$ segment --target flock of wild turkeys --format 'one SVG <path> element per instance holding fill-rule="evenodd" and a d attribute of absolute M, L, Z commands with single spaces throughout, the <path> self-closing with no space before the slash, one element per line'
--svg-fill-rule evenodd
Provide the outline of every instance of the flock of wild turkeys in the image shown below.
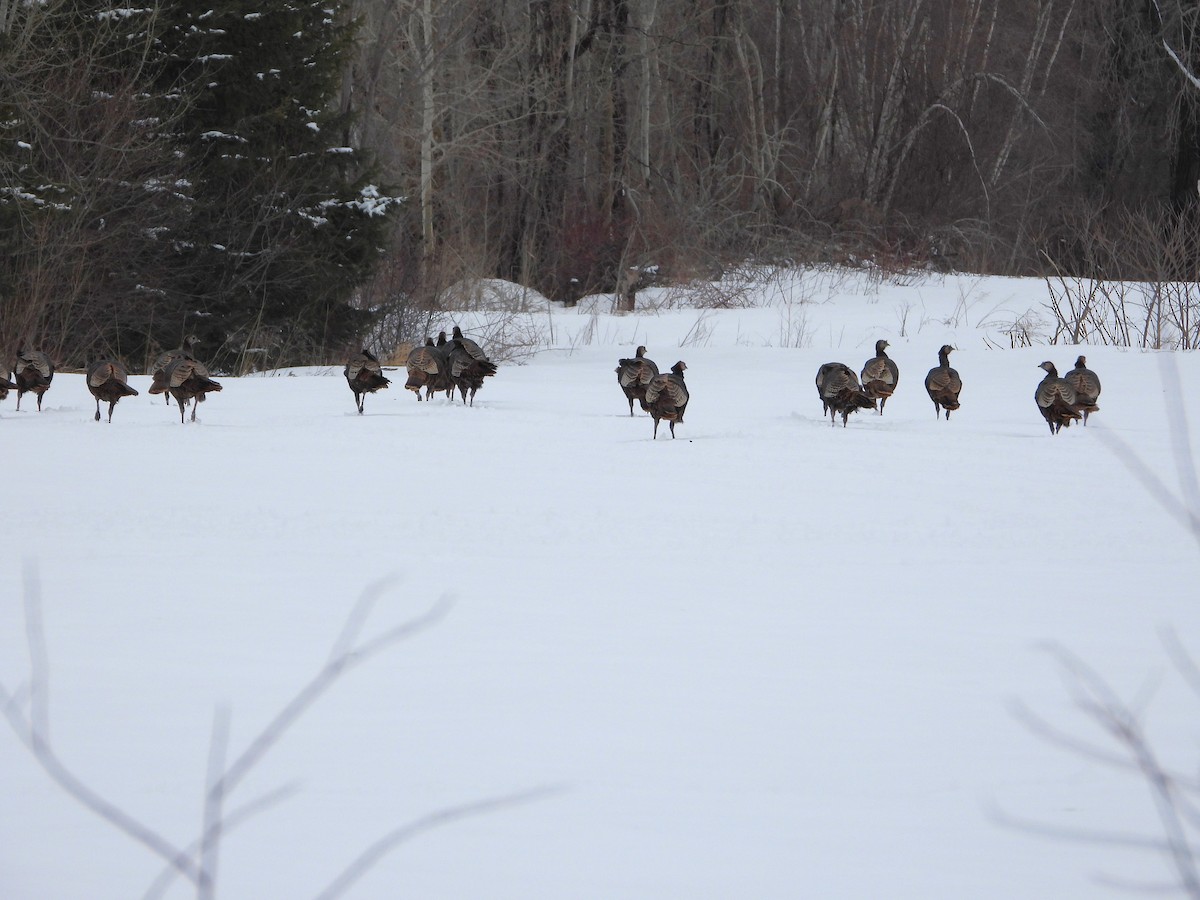
<path fill-rule="evenodd" d="M 485 377 L 496 374 L 497 369 L 475 341 L 467 338 L 456 325 L 450 341 L 442 331 L 436 344 L 429 338 L 426 346 L 414 349 L 408 360 L 409 377 L 406 387 L 416 393 L 419 401 L 422 386 L 427 389 L 426 400 L 436 389 L 452 396 L 455 389 L 460 390 L 464 402 L 471 404 Z M 181 347 L 164 353 L 154 362 L 149 393 L 166 395 L 167 405 L 173 397 L 179 405 L 181 424 L 191 403 L 191 421 L 195 421 L 197 408 L 209 393 L 223 390 L 221 384 L 213 379 L 209 370 L 195 355 L 195 338 L 187 338 Z M 6 399 L 10 390 L 17 390 L 17 410 L 25 393 L 35 393 L 40 412 L 44 393 L 51 387 L 56 365 L 42 349 L 31 349 L 21 345 L 11 371 L 13 381 L 0 375 L 0 400 Z M 111 424 L 115 404 L 124 397 L 140 393 L 128 383 L 128 371 L 119 361 L 104 359 L 89 365 L 85 382 L 96 400 L 95 421 L 101 421 L 101 402 L 108 402 L 108 420 Z M 345 364 L 344 375 L 354 395 L 357 411 L 363 413 L 365 395 L 387 387 L 389 382 L 376 355 L 364 349 Z"/>
<path fill-rule="evenodd" d="M 818 395 L 833 425 L 840 414 L 845 428 L 850 414 L 860 409 L 877 409 L 880 415 L 899 384 L 899 367 L 887 354 L 888 341 L 879 339 L 875 346 L 875 356 L 866 362 L 858 375 L 842 362 L 825 363 L 819 367 L 815 381 Z M 616 372 L 633 416 L 635 400 L 654 418 L 654 437 L 661 419 L 670 422 L 672 438 L 676 422 L 682 423 L 689 397 L 683 374 L 686 364 L 678 361 L 668 375 L 660 374 L 657 365 L 646 356 L 646 347 L 638 346 L 634 357 L 619 360 Z M 1082 419 L 1086 426 L 1088 414 L 1098 411 L 1096 402 L 1101 390 L 1098 375 L 1086 367 L 1086 357 L 1078 356 L 1075 368 L 1060 378 L 1053 363 L 1046 361 L 1039 366 L 1047 373 L 1034 395 L 1038 408 L 1054 435 L 1075 420 Z M 951 412 L 958 409 L 962 383 L 959 373 L 949 365 L 950 345 L 943 345 L 938 352 L 939 365 L 928 371 L 924 384 L 939 419 L 944 411 L 947 422 Z"/>
<path fill-rule="evenodd" d="M 435 392 L 444 392 L 450 400 L 458 389 L 464 403 L 473 406 L 474 395 L 483 385 L 484 378 L 495 375 L 497 367 L 475 341 L 463 335 L 460 327 L 454 325 L 451 339 L 442 330 L 435 341 L 428 336 L 424 345 L 412 348 L 406 360 L 407 379 L 404 388 L 413 391 L 418 401 L 430 399 Z M 354 395 L 358 412 L 362 414 L 365 395 L 387 387 L 390 383 L 377 357 L 364 348 L 346 364 L 344 374 Z"/>
<path fill-rule="evenodd" d="M 150 394 L 168 394 L 167 404 L 173 396 L 179 404 L 182 423 L 187 402 L 193 402 L 191 419 L 195 421 L 195 408 L 208 392 L 221 390 L 221 385 L 211 378 L 208 369 L 193 356 L 190 342 L 183 347 L 165 353 L 155 362 Z M 10 390 L 17 390 L 17 410 L 25 393 L 35 394 L 40 412 L 44 393 L 50 388 L 55 372 L 54 363 L 42 349 L 19 348 L 11 373 L 12 381 L 0 376 L 0 400 L 5 399 Z M 136 396 L 139 392 L 128 384 L 128 372 L 122 364 L 114 360 L 104 359 L 91 364 L 86 370 L 86 383 L 96 402 L 95 421 L 101 420 L 100 403 L 108 402 L 108 419 L 110 423 L 116 403 L 125 396 Z"/>
<path fill-rule="evenodd" d="M 881 339 L 876 342 L 875 355 L 865 363 L 861 371 L 861 383 L 850 368 L 840 362 L 821 365 L 816 377 L 817 390 L 832 425 L 838 413 L 842 416 L 844 428 L 850 414 L 861 408 L 877 408 L 882 416 L 887 400 L 895 391 L 899 381 L 898 365 L 887 355 L 888 342 Z M 1073 421 L 1082 419 L 1085 425 L 1089 414 L 1099 410 L 1096 402 L 1102 388 L 1097 374 L 1086 367 L 1086 358 L 1080 355 L 1073 370 L 1060 378 L 1053 363 L 1047 360 L 1039 365 L 1047 373 L 1035 392 L 1035 401 L 1053 436 Z M 947 422 L 951 412 L 958 409 L 962 382 L 958 372 L 949 365 L 950 345 L 943 345 L 938 352 L 939 365 L 928 371 L 924 385 L 939 418 L 944 410 Z"/>
<path fill-rule="evenodd" d="M 671 369 L 670 374 L 661 374 L 656 364 L 645 356 L 646 348 L 639 345 L 633 358 L 619 359 L 616 371 L 619 383 L 628 400 L 631 417 L 635 400 L 639 402 L 642 409 L 652 416 L 654 423 L 653 436 L 656 440 L 658 426 L 661 420 L 668 421 L 672 437 L 675 438 L 675 424 L 683 424 L 683 417 L 690 398 L 683 373 L 688 368 L 683 361 L 678 361 Z"/>
<path fill-rule="evenodd" d="M 427 337 L 424 345 L 413 348 L 408 355 L 406 366 L 408 377 L 404 388 L 414 392 L 418 401 L 422 399 L 420 390 L 425 389 L 425 400 L 429 400 L 435 392 L 444 392 L 451 400 L 456 389 L 460 392 L 463 402 L 472 405 L 476 391 L 482 387 L 484 378 L 495 375 L 497 367 L 475 341 L 464 336 L 459 326 L 453 326 L 452 337 L 448 340 L 444 331 L 439 333 L 437 341 Z"/>
<path fill-rule="evenodd" d="M 418 401 L 429 400 L 436 391 L 452 398 L 457 389 L 464 403 L 472 406 L 475 393 L 498 369 L 479 345 L 455 326 L 449 339 L 444 332 L 411 350 L 406 360 L 407 378 L 405 388 L 414 392 Z M 880 415 L 899 384 L 899 367 L 887 354 L 888 341 L 878 340 L 873 358 L 867 360 L 858 375 L 844 363 L 832 362 L 821 365 L 815 378 L 818 395 L 833 425 L 840 414 L 845 428 L 850 414 L 862 409 L 877 409 Z M 690 397 L 684 376 L 687 365 L 681 360 L 663 374 L 640 345 L 632 358 L 620 359 L 615 371 L 633 417 L 635 401 L 653 418 L 655 440 L 660 421 L 667 421 L 673 439 L 676 424 L 682 424 Z M 1047 373 L 1035 391 L 1035 402 L 1053 434 L 1096 411 L 1101 385 L 1097 374 L 1086 367 L 1086 358 L 1079 355 L 1074 368 L 1061 377 L 1050 360 L 1039 365 Z M 208 393 L 222 390 L 205 365 L 195 357 L 193 340 L 189 338 L 181 347 L 164 353 L 154 362 L 150 394 L 165 394 L 168 406 L 173 397 L 178 404 L 182 424 L 189 402 L 194 422 L 198 405 Z M 56 368 L 46 352 L 21 346 L 12 369 L 12 381 L 0 375 L 0 401 L 12 390 L 17 390 L 17 410 L 25 393 L 35 393 L 39 412 L 43 396 L 52 383 Z M 105 359 L 88 366 L 86 384 L 96 400 L 95 421 L 101 421 L 101 402 L 108 402 L 108 422 L 119 399 L 139 394 L 128 382 L 128 371 L 117 361 Z M 952 347 L 944 344 L 938 352 L 939 364 L 928 372 L 923 383 L 939 418 L 958 409 L 962 382 L 958 372 L 948 364 Z M 378 358 L 364 349 L 346 364 L 344 372 L 360 415 L 363 411 L 365 396 L 390 385 Z"/>

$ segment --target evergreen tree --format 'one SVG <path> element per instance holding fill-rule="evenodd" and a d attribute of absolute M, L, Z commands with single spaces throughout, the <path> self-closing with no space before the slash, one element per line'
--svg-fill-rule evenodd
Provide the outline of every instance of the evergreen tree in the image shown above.
<path fill-rule="evenodd" d="M 165 289 L 177 315 L 176 332 L 193 332 L 201 338 L 205 354 L 223 368 L 241 370 L 318 358 L 321 351 L 343 346 L 365 329 L 368 316 L 352 307 L 353 291 L 368 275 L 382 252 L 396 201 L 372 184 L 370 163 L 345 141 L 348 114 L 336 108 L 342 76 L 352 49 L 353 27 L 338 2 L 307 0 L 225 0 L 217 6 L 185 0 L 170 7 L 174 22 L 163 49 L 173 61 L 172 79 L 184 79 L 195 87 L 176 138 L 189 185 L 191 212 L 185 231 L 172 235 L 179 260 Z"/>

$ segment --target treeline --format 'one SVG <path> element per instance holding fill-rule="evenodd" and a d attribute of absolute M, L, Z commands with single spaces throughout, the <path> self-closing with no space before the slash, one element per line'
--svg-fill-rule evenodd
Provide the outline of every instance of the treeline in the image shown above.
<path fill-rule="evenodd" d="M 1169 232 L 1196 206 L 1200 161 L 1200 80 L 1194 80 L 1198 7 L 1176 0 L 552 0 L 358 0 L 364 23 L 354 77 L 362 138 L 406 187 L 406 238 L 445 283 L 464 271 L 506 276 L 558 298 L 621 287 L 630 267 L 685 274 L 709 272 L 731 258 L 838 259 L 867 254 L 889 264 L 917 263 L 996 273 L 1037 273 L 1093 267 L 1135 275 L 1146 259 L 1124 259 L 1118 249 L 1131 212 Z"/>
<path fill-rule="evenodd" d="M 1200 11 L 1181 0 L 406 0 L 180 2 L 135 9 L 82 0 L 0 1 L 0 346 L 31 335 L 65 358 L 109 352 L 136 362 L 195 333 L 222 369 L 307 361 L 343 352 L 385 320 L 388 343 L 416 337 L 446 289 L 464 277 L 503 276 L 567 301 L 594 291 L 619 291 L 628 303 L 649 280 L 708 275 L 734 260 L 851 260 L 989 272 L 1195 278 L 1194 221 L 1200 176 Z"/>

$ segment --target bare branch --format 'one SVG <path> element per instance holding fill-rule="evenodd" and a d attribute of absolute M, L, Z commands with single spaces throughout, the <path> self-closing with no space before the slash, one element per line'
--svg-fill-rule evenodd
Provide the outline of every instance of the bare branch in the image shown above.
<path fill-rule="evenodd" d="M 1200 89 L 1200 79 L 1182 60 L 1170 45 L 1165 36 L 1161 40 L 1161 44 L 1169 57 L 1190 84 L 1195 88 Z M 1162 10 L 1158 0 L 1152 0 L 1156 15 L 1161 26 L 1163 20 Z"/>
<path fill-rule="evenodd" d="M 24 564 L 24 602 L 27 640 L 31 668 L 29 689 L 31 737 L 37 737 L 46 742 L 50 741 L 49 726 L 49 675 L 48 654 L 43 623 L 39 573 L 36 564 L 28 560 Z"/>
<path fill-rule="evenodd" d="M 332 900 L 342 895 L 370 869 L 377 864 L 389 853 L 408 841 L 435 828 L 473 817 L 507 809 L 559 793 L 565 788 L 547 786 L 448 808 L 428 814 L 399 827 L 381 838 L 364 851 L 323 890 L 316 896 L 315 900 Z"/>
<path fill-rule="evenodd" d="M 315 702 L 343 674 L 368 660 L 383 650 L 440 622 L 448 612 L 453 603 L 444 595 L 429 611 L 410 621 L 393 628 L 355 648 L 346 646 L 342 652 L 336 653 L 308 683 L 301 688 L 275 717 L 234 761 L 213 787 L 229 794 L 237 785 Z M 352 634 L 355 626 L 351 624 L 359 612 L 363 601 L 359 601 L 335 646 L 342 644 L 347 635 Z"/>
<path fill-rule="evenodd" d="M 442 620 L 451 605 L 445 596 L 427 612 L 358 645 L 354 646 L 370 608 L 387 582 L 380 581 L 363 592 L 335 642 L 329 660 L 258 735 L 230 766 L 225 765 L 229 731 L 229 710 L 219 707 L 214 717 L 201 836 L 184 851 L 174 846 L 158 833 L 90 788 L 60 760 L 49 741 L 49 659 L 42 622 L 41 602 L 36 566 L 26 566 L 25 585 L 26 628 L 31 662 L 31 680 L 27 691 L 30 709 L 27 717 L 22 711 L 21 695 L 0 684 L 0 709 L 18 737 L 56 784 L 81 804 L 161 857 L 169 866 L 151 885 L 145 897 L 161 896 L 176 875 L 183 875 L 196 885 L 200 899 L 215 897 L 217 868 L 221 841 L 230 828 L 282 799 L 290 790 L 278 790 L 228 815 L 224 810 L 226 799 L 242 779 L 340 676 L 386 649 Z M 455 810 L 431 816 L 438 822 L 456 817 Z M 501 806 L 502 800 L 479 803 L 481 810 Z M 519 798 L 508 798 L 507 802 L 518 802 Z"/>
<path fill-rule="evenodd" d="M 11 695 L 0 684 L 0 706 L 14 731 L 51 779 L 76 801 L 150 850 L 191 881 L 197 882 L 199 873 L 191 857 L 172 845 L 156 832 L 93 790 L 71 772 L 59 758 L 50 745 L 41 738 L 21 714 Z"/>
<path fill-rule="evenodd" d="M 1086 758 L 1137 770 L 1149 790 L 1157 812 L 1163 833 L 1161 839 L 1054 826 L 1027 820 L 1018 820 L 1003 814 L 996 815 L 1005 824 L 1014 825 L 1043 835 L 1095 844 L 1115 844 L 1129 848 L 1159 850 L 1170 858 L 1179 885 L 1190 898 L 1200 898 L 1200 872 L 1197 865 L 1200 847 L 1195 846 L 1188 830 L 1192 812 L 1184 792 L 1196 789 L 1196 785 L 1165 769 L 1147 738 L 1137 713 L 1118 698 L 1111 688 L 1097 673 L 1078 658 L 1061 647 L 1051 647 L 1053 653 L 1070 678 L 1069 684 L 1079 709 L 1110 736 L 1120 754 L 1114 754 L 1078 740 L 1050 727 L 1035 717 L 1027 718 L 1038 734 Z"/>
<path fill-rule="evenodd" d="M 225 759 L 229 740 L 230 710 L 222 704 L 215 712 L 211 739 L 206 782 L 208 788 L 205 799 L 199 853 L 200 882 L 197 894 L 198 900 L 212 900 L 215 895 L 219 849 L 223 834 L 222 822 L 225 795 L 220 777 L 225 768 Z"/>
<path fill-rule="evenodd" d="M 295 795 L 299 790 L 299 786 L 293 783 L 278 788 L 226 813 L 219 822 L 214 823 L 213 827 L 219 829 L 222 840 L 244 823 Z M 175 866 L 166 866 L 151 884 L 143 896 L 143 900 L 161 900 L 180 872 Z M 204 840 L 209 837 L 207 832 L 184 849 L 189 859 L 198 853 Z"/>

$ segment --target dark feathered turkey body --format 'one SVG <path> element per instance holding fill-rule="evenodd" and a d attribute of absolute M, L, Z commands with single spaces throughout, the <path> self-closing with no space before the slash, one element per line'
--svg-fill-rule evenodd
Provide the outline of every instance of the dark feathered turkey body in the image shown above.
<path fill-rule="evenodd" d="M 448 373 L 451 384 L 458 389 L 464 402 L 472 406 L 475 393 L 483 384 L 484 378 L 494 376 L 498 370 L 496 364 L 489 359 L 481 347 L 473 340 L 464 336 L 459 326 L 454 326 L 450 343 Z"/>
<path fill-rule="evenodd" d="M 101 421 L 100 403 L 108 402 L 108 422 L 111 423 L 113 411 L 116 404 L 122 397 L 138 395 L 138 391 L 128 385 L 128 372 L 121 363 L 111 360 L 101 360 L 88 367 L 86 379 L 89 390 L 96 399 L 95 421 Z"/>
<path fill-rule="evenodd" d="M 874 408 L 874 402 L 866 395 L 855 373 L 845 364 L 839 362 L 825 363 L 819 368 L 816 379 L 818 393 L 822 401 L 824 411 L 830 415 L 831 426 L 836 424 L 836 418 L 840 413 L 845 428 L 849 415 L 859 409 Z"/>
<path fill-rule="evenodd" d="M 688 366 L 682 361 L 678 361 L 672 368 L 670 374 L 660 374 L 652 378 L 646 389 L 645 406 L 654 421 L 653 436 L 655 440 L 660 420 L 668 420 L 672 437 L 675 437 L 675 423 L 682 424 L 690 396 L 684 378 L 684 372 Z"/>
<path fill-rule="evenodd" d="M 1046 361 L 1038 366 L 1047 373 L 1035 391 L 1035 400 L 1041 413 L 1048 425 L 1052 435 L 1056 434 L 1073 421 L 1081 419 L 1082 415 L 1076 410 L 1077 398 L 1075 390 L 1068 381 L 1058 376 L 1056 368 L 1052 362 Z"/>
<path fill-rule="evenodd" d="M 861 381 L 864 392 L 873 402 L 877 402 L 881 416 L 887 401 L 894 393 L 898 384 L 899 376 L 898 365 L 886 354 L 886 349 L 889 345 L 886 340 L 877 340 L 875 347 L 875 356 L 864 364 L 861 374 Z"/>
<path fill-rule="evenodd" d="M 390 380 L 384 376 L 380 361 L 364 347 L 360 353 L 350 359 L 345 366 L 344 375 L 354 395 L 357 411 L 361 415 L 364 409 L 365 395 L 388 387 Z"/>
<path fill-rule="evenodd" d="M 180 347 L 166 351 L 158 356 L 151 367 L 150 374 L 152 378 L 152 385 L 161 379 L 167 367 L 176 360 L 182 358 L 195 358 L 194 351 L 195 339 L 192 335 L 185 339 Z M 152 386 L 150 393 L 163 393 L 166 404 L 170 406 L 171 396 L 166 389 L 155 391 Z"/>
<path fill-rule="evenodd" d="M 13 369 L 13 383 L 18 392 L 17 409 L 19 410 L 22 396 L 29 391 L 36 395 L 38 411 L 41 411 L 43 395 L 49 388 L 54 376 L 55 368 L 48 355 L 42 351 L 22 347 L 18 352 Z"/>
<path fill-rule="evenodd" d="M 1087 368 L 1086 357 L 1081 355 L 1077 359 L 1074 368 L 1062 376 L 1075 391 L 1076 395 L 1076 403 L 1075 407 L 1082 415 L 1083 424 L 1086 426 L 1090 414 L 1100 410 L 1096 403 L 1101 391 L 1101 383 L 1095 372 Z"/>
<path fill-rule="evenodd" d="M 634 403 L 637 402 L 644 411 L 648 411 L 646 400 L 646 391 L 652 379 L 660 374 L 657 365 L 650 359 L 645 356 L 646 346 L 638 346 L 635 352 L 635 357 L 620 359 L 615 370 L 620 385 L 629 403 L 630 416 L 634 416 Z"/>
<path fill-rule="evenodd" d="M 444 348 L 436 346 L 431 338 L 427 337 L 425 345 L 412 348 L 406 360 L 407 379 L 404 389 L 413 391 L 419 402 L 422 398 L 420 390 L 425 389 L 426 393 L 425 400 L 429 399 L 435 391 L 448 391 L 451 387 L 448 372 L 448 354 Z"/>
<path fill-rule="evenodd" d="M 939 365 L 928 372 L 925 381 L 926 390 L 935 407 L 935 417 L 939 417 L 944 409 L 947 422 L 951 412 L 960 408 L 959 396 L 962 388 L 962 382 L 958 372 L 949 365 L 949 354 L 955 349 L 949 345 L 943 345 L 938 352 Z"/>
<path fill-rule="evenodd" d="M 198 361 L 189 357 L 182 357 L 171 362 L 161 374 L 156 376 L 149 390 L 153 394 L 168 392 L 180 406 L 181 424 L 184 420 L 185 409 L 189 401 L 193 401 L 190 421 L 195 421 L 197 404 L 204 402 L 206 393 L 222 391 L 222 386 L 210 377 L 210 373 L 206 366 Z"/>

